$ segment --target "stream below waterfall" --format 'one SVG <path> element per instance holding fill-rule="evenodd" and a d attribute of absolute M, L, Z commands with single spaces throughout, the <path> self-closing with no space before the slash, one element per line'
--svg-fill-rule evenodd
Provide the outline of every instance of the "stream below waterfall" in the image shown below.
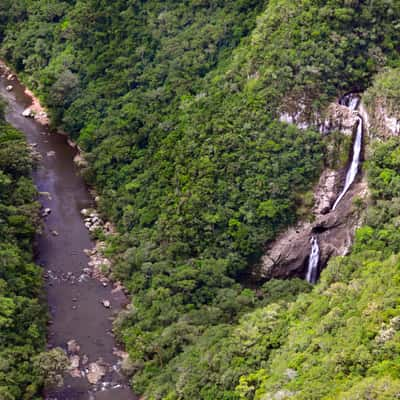
<path fill-rule="evenodd" d="M 32 176 L 39 192 L 48 192 L 48 196 L 39 196 L 42 206 L 51 209 L 51 213 L 44 219 L 43 233 L 37 236 L 37 257 L 36 262 L 44 268 L 48 303 L 51 323 L 48 329 L 48 348 L 61 347 L 67 350 L 67 342 L 74 340 L 77 345 L 74 351 L 67 354 L 73 358 L 76 364 L 75 373 L 77 377 L 67 376 L 63 387 L 51 393 L 46 393 L 46 399 L 71 400 L 131 400 L 136 399 L 129 388 L 126 380 L 119 371 L 120 360 L 112 332 L 112 318 L 123 306 L 126 299 L 112 290 L 112 284 L 106 286 L 86 273 L 89 259 L 84 250 L 93 248 L 94 244 L 91 240 L 80 213 L 81 209 L 93 206 L 87 187 L 73 162 L 76 151 L 68 145 L 66 136 L 53 133 L 34 119 L 22 117 L 22 111 L 31 104 L 32 100 L 25 92 L 25 88 L 16 80 L 9 81 L 3 76 L 0 81 L 0 95 L 7 104 L 6 119 L 13 126 L 25 133 L 27 140 L 43 158 Z M 87 378 L 91 365 L 95 370 L 98 365 L 105 375 L 95 384 L 90 384 Z M 101 302 L 105 299 L 111 303 L 107 309 Z M 9 84 L 14 88 L 10 92 L 6 89 Z"/>

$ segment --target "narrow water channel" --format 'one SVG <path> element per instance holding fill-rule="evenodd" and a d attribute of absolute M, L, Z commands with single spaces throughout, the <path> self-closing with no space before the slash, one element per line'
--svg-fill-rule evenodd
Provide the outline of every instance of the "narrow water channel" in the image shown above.
<path fill-rule="evenodd" d="M 89 261 L 84 249 L 92 249 L 94 245 L 83 222 L 80 210 L 92 206 L 92 200 L 85 184 L 73 162 L 76 151 L 67 144 L 67 137 L 57 134 L 51 134 L 47 128 L 36 121 L 22 116 L 23 109 L 31 105 L 31 98 L 25 94 L 25 88 L 16 80 L 9 82 L 4 78 L 0 78 L 0 96 L 7 102 L 6 120 L 25 134 L 29 143 L 36 143 L 35 149 L 44 157 L 34 174 L 34 180 L 39 192 L 48 192 L 49 196 L 39 197 L 43 207 L 52 209 L 50 215 L 45 218 L 43 233 L 38 236 L 37 247 L 38 254 L 37 261 L 45 270 L 47 296 L 51 321 L 48 332 L 48 343 L 50 348 L 58 346 L 67 349 L 67 343 L 73 339 L 79 347 L 74 359 L 80 361 L 76 373 L 82 377 L 67 377 L 63 388 L 45 395 L 47 399 L 70 400 L 132 400 L 136 399 L 128 387 L 126 380 L 118 370 L 119 359 L 115 353 L 115 341 L 111 332 L 113 315 L 121 309 L 124 299 L 119 295 L 113 294 L 111 285 L 105 287 L 98 281 L 83 273 Z M 107 374 L 95 385 L 88 383 L 87 376 L 89 365 L 99 361 Z M 101 302 L 105 299 L 110 300 L 111 308 L 105 308 Z M 14 89 L 9 92 L 5 88 L 11 84 Z M 54 236 L 54 230 L 59 234 Z"/>

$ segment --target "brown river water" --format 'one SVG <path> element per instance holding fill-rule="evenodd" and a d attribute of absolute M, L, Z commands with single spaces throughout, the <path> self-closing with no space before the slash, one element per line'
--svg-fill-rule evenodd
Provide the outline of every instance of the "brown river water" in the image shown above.
<path fill-rule="evenodd" d="M 33 176 L 38 192 L 48 192 L 51 198 L 39 196 L 43 207 L 51 209 L 51 214 L 44 219 L 43 233 L 37 237 L 37 262 L 45 269 L 47 297 L 51 322 L 48 329 L 48 342 L 49 348 L 58 346 L 67 349 L 67 342 L 73 339 L 79 344 L 80 350 L 77 354 L 80 360 L 79 371 L 81 378 L 66 377 L 63 387 L 51 393 L 46 393 L 46 399 L 69 400 L 132 400 L 137 399 L 130 390 L 125 379 L 119 372 L 119 358 L 114 354 L 116 345 L 112 332 L 112 317 L 121 309 L 123 301 L 120 296 L 113 294 L 111 283 L 106 288 L 99 281 L 83 273 L 89 260 L 83 249 L 92 249 L 94 245 L 84 224 L 80 210 L 94 205 L 86 185 L 73 161 L 76 151 L 68 145 L 66 136 L 49 132 L 48 128 L 33 119 L 22 116 L 23 110 L 32 104 L 32 99 L 25 94 L 25 89 L 17 80 L 9 81 L 3 77 L 0 81 L 0 95 L 7 103 L 6 119 L 12 125 L 25 133 L 28 142 L 37 144 L 35 148 L 43 158 Z M 88 365 L 101 359 L 107 371 L 106 375 L 95 385 L 90 384 L 86 378 Z M 101 302 L 106 299 L 110 301 L 111 307 L 106 309 Z M 5 88 L 11 84 L 14 90 L 8 92 Z M 54 230 L 58 232 L 58 237 L 51 234 Z"/>

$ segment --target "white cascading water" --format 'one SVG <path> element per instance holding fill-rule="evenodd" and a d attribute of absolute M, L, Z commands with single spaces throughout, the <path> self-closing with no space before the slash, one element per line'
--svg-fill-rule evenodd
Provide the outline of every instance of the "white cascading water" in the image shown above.
<path fill-rule="evenodd" d="M 363 123 L 362 117 L 358 116 L 358 122 L 356 136 L 353 147 L 353 156 L 351 164 L 347 172 L 344 187 L 342 191 L 336 200 L 332 208 L 334 210 L 354 181 L 358 171 L 360 161 L 361 149 L 362 145 Z M 311 249 L 308 264 L 306 279 L 309 283 L 315 284 L 317 282 L 319 273 L 318 271 L 318 267 L 320 255 L 320 250 L 317 238 L 313 235 L 310 240 L 311 245 Z M 361 99 L 357 96 L 351 94 L 346 96 L 341 99 L 340 104 L 346 106 L 352 111 L 356 110 Z"/>
<path fill-rule="evenodd" d="M 308 282 L 313 284 L 317 282 L 318 276 L 318 269 L 319 257 L 320 251 L 317 239 L 313 236 L 310 241 L 311 243 L 311 250 L 309 258 L 306 279 Z"/>
<path fill-rule="evenodd" d="M 342 191 L 339 195 L 334 204 L 331 210 L 335 210 L 337 206 L 344 196 L 354 181 L 357 175 L 359 167 L 361 151 L 362 143 L 363 125 L 363 121 L 361 117 L 358 117 L 358 124 L 357 129 L 356 136 L 353 147 L 353 156 L 351 164 L 347 172 L 344 187 Z M 343 105 L 349 106 L 350 110 L 355 111 L 359 103 L 360 98 L 356 97 L 349 97 Z"/>

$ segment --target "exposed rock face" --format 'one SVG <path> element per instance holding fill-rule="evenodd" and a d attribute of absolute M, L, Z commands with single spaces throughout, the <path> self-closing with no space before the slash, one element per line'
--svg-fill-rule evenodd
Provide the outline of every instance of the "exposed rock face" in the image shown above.
<path fill-rule="evenodd" d="M 392 136 L 396 136 L 400 135 L 400 119 L 396 116 L 390 114 L 382 99 L 375 99 L 375 103 L 368 107 L 368 114 L 364 106 L 364 113 L 370 115 L 369 121 L 371 133 L 376 137 L 385 138 Z"/>
<path fill-rule="evenodd" d="M 277 239 L 268 245 L 265 253 L 261 260 L 260 271 L 261 278 L 271 279 L 272 278 L 286 278 L 295 275 L 301 275 L 304 269 L 306 260 L 308 259 L 309 251 L 309 240 L 312 229 L 311 223 L 303 222 L 294 227 L 291 227 L 286 231 L 279 235 Z"/>
<path fill-rule="evenodd" d="M 328 131 L 332 131 L 337 130 L 346 135 L 351 136 L 353 132 L 353 129 L 357 122 L 357 112 L 351 111 L 349 108 L 336 103 L 331 103 L 328 108 L 326 114 L 325 120 L 323 125 Z"/>
<path fill-rule="evenodd" d="M 368 112 L 366 107 L 362 100 L 361 101 L 358 110 L 359 114 L 363 120 L 364 124 L 363 126 L 364 130 L 364 136 L 370 136 L 371 123 L 370 118 L 369 112 Z"/>
<path fill-rule="evenodd" d="M 313 128 L 324 134 L 334 131 L 339 131 L 348 136 L 352 135 L 354 126 L 357 122 L 357 112 L 352 111 L 347 107 L 336 103 L 331 103 L 323 113 L 313 113 L 309 111 L 309 107 L 306 106 L 304 102 L 299 104 L 291 108 L 291 111 L 286 110 L 280 114 L 280 121 L 296 125 L 298 128 L 302 129 Z"/>
<path fill-rule="evenodd" d="M 314 191 L 314 207 L 313 211 L 314 215 L 320 215 L 328 213 L 336 197 L 339 188 L 340 176 L 339 172 L 331 169 L 325 169 L 321 175 L 319 182 L 317 186 Z"/>
<path fill-rule="evenodd" d="M 352 187 L 346 194 L 335 210 L 324 214 L 320 212 L 326 209 L 320 203 L 325 205 L 328 201 L 332 202 L 332 197 L 328 196 L 316 205 L 315 211 L 319 212 L 314 222 L 302 222 L 284 232 L 274 241 L 268 244 L 264 255 L 261 260 L 259 268 L 255 273 L 258 279 L 285 278 L 296 276 L 305 277 L 310 251 L 310 237 L 317 233 L 320 249 L 320 265 L 325 265 L 331 256 L 342 256 L 347 254 L 352 244 L 355 230 L 358 224 L 359 216 L 358 210 L 353 204 L 354 195 L 364 199 L 368 196 L 367 186 L 365 180 L 361 180 Z M 328 181 L 333 180 L 331 172 L 325 172 L 321 178 L 325 175 Z M 315 193 L 319 192 L 324 185 L 320 185 Z M 335 191 L 330 193 L 335 195 Z"/>
<path fill-rule="evenodd" d="M 342 256 L 347 254 L 351 246 L 355 230 L 359 223 L 360 217 L 359 205 L 353 204 L 353 199 L 357 197 L 364 201 L 368 196 L 368 188 L 365 179 L 358 176 L 333 211 L 332 208 L 342 188 L 344 171 L 336 171 L 329 169 L 325 169 L 322 174 L 318 183 L 314 189 L 313 221 L 303 221 L 281 233 L 276 240 L 267 244 L 264 255 L 258 267 L 253 272 L 254 280 L 264 280 L 274 278 L 285 278 L 293 276 L 305 277 L 309 261 L 311 247 L 310 239 L 316 236 L 319 246 L 319 267 L 324 266 L 331 256 Z M 369 133 L 369 117 L 364 105 L 360 105 L 358 111 L 353 111 L 348 107 L 338 104 L 331 104 L 325 114 L 326 118 L 321 126 L 325 132 L 331 130 L 339 130 L 344 134 L 352 135 L 355 127 L 358 123 L 360 115 L 363 119 L 364 135 Z M 307 109 L 301 105 L 297 108 L 300 110 L 290 122 L 295 123 L 301 119 L 301 112 Z"/>

